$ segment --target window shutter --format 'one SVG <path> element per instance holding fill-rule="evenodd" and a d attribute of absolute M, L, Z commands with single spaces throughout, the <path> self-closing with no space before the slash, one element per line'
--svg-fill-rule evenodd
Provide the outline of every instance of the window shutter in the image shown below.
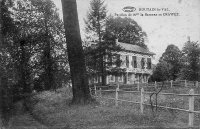
<path fill-rule="evenodd" d="M 127 54 L 126 59 L 126 67 L 129 68 L 129 56 Z"/>
<path fill-rule="evenodd" d="M 151 62 L 151 58 L 147 58 L 148 69 L 151 69 L 151 64 L 152 66 Z"/>

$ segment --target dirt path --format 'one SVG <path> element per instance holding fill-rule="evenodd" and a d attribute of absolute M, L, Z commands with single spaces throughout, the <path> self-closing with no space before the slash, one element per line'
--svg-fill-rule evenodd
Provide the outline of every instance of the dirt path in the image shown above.
<path fill-rule="evenodd" d="M 9 129 L 48 129 L 48 127 L 44 125 L 35 119 L 33 117 L 29 112 L 23 110 L 25 109 L 21 108 L 23 107 L 22 104 L 22 102 L 18 102 L 15 106 L 15 112 L 14 114 L 16 115 L 13 115 L 9 122 Z"/>
<path fill-rule="evenodd" d="M 10 126 L 11 124 L 10 129 L 48 129 L 48 128 L 37 121 L 29 114 L 27 112 L 26 114 L 18 115 L 15 116 L 11 119 L 10 124 Z"/>

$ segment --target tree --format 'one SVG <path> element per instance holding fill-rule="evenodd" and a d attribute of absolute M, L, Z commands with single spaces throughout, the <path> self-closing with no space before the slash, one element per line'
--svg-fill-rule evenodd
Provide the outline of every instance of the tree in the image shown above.
<path fill-rule="evenodd" d="M 170 76 L 169 70 L 170 66 L 169 67 L 170 63 L 169 65 L 166 61 L 160 61 L 156 66 L 154 71 L 153 72 L 153 73 L 150 78 L 150 81 L 155 81 L 159 82 L 168 80 Z"/>
<path fill-rule="evenodd" d="M 62 51 L 60 48 L 62 49 L 65 48 L 61 45 L 64 44 L 64 26 L 62 20 L 59 18 L 58 11 L 54 3 L 50 0 L 40 0 L 34 1 L 36 0 L 30 0 L 32 4 L 40 15 L 38 15 L 38 22 L 39 26 L 41 29 L 40 33 L 42 33 L 43 37 L 42 44 L 40 45 L 43 51 L 42 54 L 41 60 L 40 60 L 42 65 L 43 71 L 40 75 L 41 78 L 43 78 L 46 91 L 53 88 L 54 90 L 56 86 L 55 76 L 54 76 L 57 70 L 57 68 L 59 63 L 57 62 L 58 56 L 58 52 L 55 51 Z M 56 57 L 57 59 L 54 58 Z"/>
<path fill-rule="evenodd" d="M 57 75 L 62 72 L 58 72 L 58 68 L 64 70 L 63 75 L 61 76 L 66 76 L 67 66 L 67 56 L 65 53 L 66 47 L 64 47 L 64 25 L 61 19 L 60 19 L 56 8 L 52 1 L 40 0 L 17 0 L 13 1 L 9 0 L 3 0 L 1 3 L 1 16 L 0 20 L 1 24 L 0 28 L 1 33 L 0 38 L 0 66 L 1 72 L 0 74 L 6 76 L 6 80 L 10 79 L 9 83 L 9 87 L 4 87 L 4 93 L 12 95 L 13 99 L 4 99 L 4 103 L 6 100 L 7 102 L 1 105 L 1 106 L 11 102 L 13 103 L 19 99 L 24 99 L 28 98 L 20 94 L 31 93 L 31 88 L 30 86 L 39 75 L 39 79 L 43 73 L 49 69 L 49 62 L 45 64 L 43 61 L 43 57 L 50 57 L 51 62 L 54 62 L 50 66 L 51 69 L 54 73 L 51 75 Z M 48 66 L 47 70 L 42 66 Z M 54 80 L 54 77 L 48 80 Z M 7 113 L 6 111 L 3 112 Z M 52 88 L 52 86 L 49 87 Z"/>
<path fill-rule="evenodd" d="M 61 66 L 64 67 L 68 65 L 67 59 L 67 55 L 64 55 L 64 51 L 66 51 L 65 45 L 64 34 L 64 25 L 61 19 L 59 18 L 58 11 L 54 3 L 50 0 L 25 0 L 21 1 L 18 1 L 17 4 L 13 10 L 13 17 L 15 17 L 15 22 L 17 22 L 18 28 L 23 28 L 25 35 L 28 34 L 26 41 L 26 48 L 29 48 L 28 52 L 30 56 L 29 64 L 31 69 L 31 83 L 37 82 L 37 89 L 44 90 L 55 89 L 58 81 L 54 79 L 58 76 L 58 67 L 60 67 L 61 62 L 66 64 Z M 17 33 L 14 35 L 19 36 L 19 34 Z M 15 52 L 11 55 L 16 55 Z"/>
<path fill-rule="evenodd" d="M 13 34 L 9 32 L 13 32 L 14 28 L 13 18 L 12 20 L 11 16 L 11 12 L 10 12 L 8 7 L 11 6 L 12 6 L 12 2 L 7 0 L 2 0 L 1 5 L 1 20 L 0 18 L 1 24 L 1 38 L 2 38 L 0 46 L 0 63 L 1 67 L 4 72 L 5 73 L 1 75 L 7 75 L 11 73 L 7 72 L 10 70 L 8 66 L 9 62 L 11 62 L 10 58 L 6 55 L 8 55 L 8 49 L 10 48 L 6 48 L 7 46 L 7 40 L 10 35 L 11 35 Z"/>
<path fill-rule="evenodd" d="M 86 25 L 86 29 L 85 27 L 86 33 L 90 35 L 88 38 L 95 37 L 97 37 L 99 42 L 100 43 L 101 43 L 102 37 L 104 33 L 105 28 L 106 16 L 107 10 L 105 4 L 104 6 L 104 1 L 100 0 L 91 0 L 90 3 L 90 8 L 87 14 L 87 19 L 84 20 Z"/>
<path fill-rule="evenodd" d="M 104 1 L 100 0 L 91 0 L 90 3 L 90 8 L 87 14 L 87 19 L 85 19 L 86 29 L 85 27 L 86 32 L 89 36 L 86 37 L 93 40 L 95 40 L 95 38 L 97 38 L 98 44 L 97 46 L 99 46 L 94 50 L 98 53 L 93 53 L 91 50 L 90 53 L 86 59 L 90 59 L 86 61 L 90 69 L 91 70 L 96 73 L 100 73 L 100 76 L 101 74 L 103 84 L 105 84 L 106 80 L 105 75 L 105 63 L 104 59 L 105 55 L 105 49 L 100 49 L 103 48 L 105 46 L 105 42 L 103 41 L 102 43 L 102 39 L 105 32 L 106 15 L 107 11 L 105 4 L 104 6 Z M 96 69 L 99 67 L 101 69 Z M 98 66 L 97 68 L 97 64 L 99 64 Z M 92 60 L 93 59 L 95 60 Z"/>
<path fill-rule="evenodd" d="M 54 7 L 52 6 L 55 6 L 52 1 L 38 1 L 42 3 L 38 4 L 37 5 L 41 12 L 44 16 L 44 29 L 45 37 L 44 35 L 45 40 L 44 51 L 43 55 L 44 65 L 44 81 L 45 89 L 48 90 L 52 88 L 53 88 L 54 83 L 53 72 L 53 62 L 51 54 L 51 44 L 50 39 L 51 41 L 51 35 L 49 31 L 49 27 L 50 27 L 48 23 L 50 20 L 52 14 L 54 14 L 51 12 L 55 11 L 53 9 Z"/>
<path fill-rule="evenodd" d="M 121 72 L 121 69 L 116 67 L 114 68 L 109 66 L 112 66 L 120 62 L 118 58 L 118 60 L 111 60 L 111 58 L 116 57 L 118 52 L 122 49 L 121 48 L 115 44 L 115 38 L 111 39 L 106 39 L 104 35 L 105 35 L 106 24 L 107 16 L 107 9 L 105 5 L 104 6 L 104 1 L 100 0 L 92 0 L 90 3 L 90 10 L 88 11 L 87 18 L 85 21 L 86 27 L 86 31 L 88 35 L 89 33 L 89 37 L 93 37 L 98 38 L 96 44 L 95 48 L 90 47 L 86 49 L 86 56 L 87 54 L 86 60 L 87 68 L 89 75 L 94 76 L 94 75 L 98 75 L 101 76 L 102 80 L 102 85 L 105 85 L 106 83 L 106 75 L 112 71 L 115 73 L 117 73 Z M 110 58 L 109 60 L 105 58 Z"/>
<path fill-rule="evenodd" d="M 199 81 L 200 79 L 200 75 L 199 77 L 200 71 L 200 47 L 198 43 L 199 42 L 195 42 L 188 40 L 190 41 L 186 42 L 184 46 L 182 52 L 183 50 L 184 58 L 184 66 L 181 71 L 181 76 L 184 80 L 185 79 L 193 81 Z"/>
<path fill-rule="evenodd" d="M 4 129 L 7 125 L 8 127 L 8 122 L 10 117 L 9 115 L 12 102 L 11 98 L 10 97 L 11 95 L 8 89 L 9 89 L 7 82 L 7 78 L 5 66 L 4 62 L 4 60 L 6 64 L 7 63 L 2 56 L 4 54 L 2 50 L 3 47 L 4 49 L 5 41 L 5 26 L 7 26 L 10 22 L 9 20 L 12 18 L 8 17 L 7 18 L 9 12 L 6 6 L 5 5 L 6 0 L 0 0 L 0 72 L 1 70 L 0 77 L 0 128 Z M 9 28 L 6 29 L 9 30 Z M 4 20 L 6 19 L 7 21 Z"/>
<path fill-rule="evenodd" d="M 117 17 L 115 18 L 111 16 L 107 19 L 106 24 L 106 32 L 104 36 L 104 38 L 110 39 L 117 38 L 121 42 L 128 43 L 140 46 L 144 48 L 148 48 L 147 47 L 145 43 L 146 38 L 147 40 L 147 35 L 138 24 L 136 21 L 130 18 L 125 18 Z"/>
<path fill-rule="evenodd" d="M 168 80 L 173 80 L 177 79 L 178 75 L 179 76 L 181 68 L 182 68 L 182 53 L 177 46 L 176 46 L 172 44 L 170 45 L 168 45 L 165 51 L 162 55 L 159 61 L 160 62 L 165 61 L 169 67 L 168 70 L 169 68 L 169 78 L 166 79 Z"/>
<path fill-rule="evenodd" d="M 14 6 L 8 5 L 9 0 L 4 0 L 6 4 L 4 8 L 3 7 L 4 14 L 3 20 L 4 24 L 3 29 L 3 34 L 5 38 L 3 47 L 1 47 L 0 56 L 1 65 L 9 79 L 12 80 L 12 84 L 16 91 L 13 93 L 25 92 L 21 90 L 30 91 L 30 85 L 33 83 L 37 83 L 36 87 L 40 90 L 44 89 L 48 90 L 57 87 L 64 80 L 64 77 L 68 76 L 68 68 L 67 55 L 65 54 L 66 48 L 64 33 L 64 25 L 62 21 L 59 17 L 57 10 L 54 5 L 51 1 L 41 0 L 17 0 L 11 4 Z M 47 79 L 55 83 L 47 84 L 44 88 L 42 85 Z M 57 68 L 64 70 L 61 78 L 54 81 L 58 76 L 62 72 Z M 52 79 L 48 79 L 48 71 L 50 71 Z M 44 17 L 47 17 L 45 12 L 48 12 L 48 19 Z M 48 37 L 46 32 L 48 28 Z M 50 51 L 48 50 L 50 45 Z M 51 58 L 45 58 L 49 56 Z M 47 23 L 47 26 L 44 24 Z M 43 8 L 46 6 L 47 8 Z"/>
<path fill-rule="evenodd" d="M 23 2 L 25 1 L 16 1 L 12 3 L 12 6 L 6 4 L 9 1 L 5 0 L 5 4 L 4 10 L 3 21 L 5 23 L 3 29 L 3 33 L 5 37 L 4 43 L 4 47 L 2 47 L 1 52 L 3 53 L 1 57 L 2 57 L 2 61 L 4 62 L 4 66 L 8 78 L 12 80 L 13 83 L 18 82 L 17 86 L 11 86 L 14 88 L 22 89 L 21 92 L 28 93 L 32 92 L 29 85 L 30 83 L 31 69 L 29 61 L 30 61 L 31 54 L 32 50 L 32 46 L 33 36 L 35 39 L 35 30 L 32 28 L 34 24 L 32 19 L 35 15 L 32 14 L 30 10 L 30 6 L 26 7 L 29 9 L 27 9 L 23 7 Z"/>
<path fill-rule="evenodd" d="M 14 88 L 18 89 L 21 95 L 21 93 L 31 93 L 31 87 L 30 89 L 31 79 L 31 74 L 32 70 L 30 61 L 33 54 L 33 49 L 35 44 L 36 38 L 37 40 L 39 36 L 37 35 L 36 22 L 37 14 L 33 12 L 33 7 L 30 2 L 31 1 L 15 1 L 14 3 L 13 1 L 13 6 L 8 6 L 9 10 L 11 10 L 10 16 L 5 17 L 4 15 L 4 21 L 9 23 L 11 24 L 6 24 L 4 34 L 6 38 L 5 41 L 5 45 L 4 50 L 5 54 L 9 60 L 7 66 L 8 66 L 6 71 L 10 70 L 13 75 L 9 77 L 12 80 L 18 84 L 12 84 Z M 9 17 L 13 19 L 9 20 L 8 19 Z M 16 95 L 15 98 L 17 98 Z"/>
<path fill-rule="evenodd" d="M 120 73 L 124 72 L 124 69 L 120 68 L 121 63 L 120 56 L 118 53 L 119 52 L 123 49 L 112 40 L 105 40 L 100 43 L 101 44 L 96 44 L 95 48 L 94 46 L 87 47 L 85 50 L 86 56 L 86 61 L 87 69 L 89 76 L 93 77 L 96 76 L 101 76 L 102 78 L 102 85 L 106 85 L 106 75 L 110 74 L 114 74 L 117 75 Z"/>
<path fill-rule="evenodd" d="M 0 0 L 0 47 L 2 47 L 4 39 L 3 41 L 3 19 L 2 21 L 3 16 L 2 12 L 3 8 L 3 4 L 2 0 Z"/>
<path fill-rule="evenodd" d="M 91 100 L 91 96 L 89 91 L 88 78 L 86 72 L 85 59 L 83 51 L 79 25 L 78 19 L 77 8 L 76 0 L 62 0 L 63 14 L 64 23 L 66 39 L 67 44 L 68 56 L 69 63 L 71 76 L 73 92 L 73 96 L 72 103 L 85 103 Z"/>
<path fill-rule="evenodd" d="M 153 74 L 150 79 L 150 80 L 155 81 L 159 81 L 172 80 L 176 80 L 178 77 L 179 79 L 180 71 L 183 65 L 182 60 L 182 53 L 177 46 L 176 46 L 172 44 L 170 45 L 168 45 L 165 51 L 162 55 L 159 60 L 159 62 L 156 66 L 154 72 L 153 70 Z"/>
<path fill-rule="evenodd" d="M 1 82 L 1 74 L 0 76 L 0 128 L 5 128 L 3 126 L 2 115 L 3 111 L 2 110 L 2 98 L 3 100 L 2 94 L 2 90 L 3 90 Z M 2 22 L 3 24 L 2 19 L 2 0 L 0 0 L 0 47 L 1 47 L 3 43 L 2 44 L 3 39 L 2 32 L 2 26 L 3 26 Z M 2 71 L 1 65 L 0 68 Z"/>

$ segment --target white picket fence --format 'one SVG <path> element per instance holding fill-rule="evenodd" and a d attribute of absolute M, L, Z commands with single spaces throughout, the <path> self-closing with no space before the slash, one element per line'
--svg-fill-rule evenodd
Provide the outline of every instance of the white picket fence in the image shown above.
<path fill-rule="evenodd" d="M 90 88 L 90 92 L 92 96 L 97 97 L 99 97 L 105 99 L 111 99 L 115 101 L 115 106 L 118 106 L 118 103 L 119 101 L 131 103 L 138 104 L 140 105 L 140 111 L 143 115 L 144 111 L 144 106 L 151 106 L 151 104 L 148 104 L 144 102 L 144 98 L 145 94 L 151 94 L 155 92 L 145 92 L 144 88 L 142 86 L 141 90 L 139 85 L 137 85 L 137 90 L 139 91 L 125 91 L 120 89 L 118 84 L 116 88 L 115 86 L 115 89 L 109 90 L 102 90 L 103 86 L 98 86 L 99 89 L 97 89 L 97 86 L 94 86 L 94 88 Z M 200 111 L 194 111 L 194 103 L 195 97 L 200 97 L 200 94 L 196 94 L 194 93 L 194 89 L 190 89 L 189 93 L 188 94 L 184 94 L 166 93 L 159 93 L 159 95 L 165 95 L 180 96 L 184 96 L 189 97 L 189 102 L 188 100 L 189 105 L 189 109 L 185 109 L 169 107 L 165 106 L 157 105 L 158 109 L 159 108 L 162 108 L 175 110 L 187 112 L 189 114 L 188 118 L 189 120 L 188 125 L 189 127 L 193 127 L 194 125 L 194 115 L 195 113 L 200 114 Z M 127 100 L 119 99 L 119 92 L 128 93 L 139 93 L 140 95 L 140 102 L 129 101 Z M 102 92 L 115 92 L 115 98 L 110 98 L 104 97 L 102 96 Z M 94 91 L 94 95 L 93 96 L 92 91 Z M 97 90 L 99 94 L 98 96 L 97 94 Z M 156 105 L 152 105 L 155 107 Z"/>

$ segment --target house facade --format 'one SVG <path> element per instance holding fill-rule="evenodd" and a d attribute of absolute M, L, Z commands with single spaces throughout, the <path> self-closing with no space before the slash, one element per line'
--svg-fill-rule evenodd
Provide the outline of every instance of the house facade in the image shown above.
<path fill-rule="evenodd" d="M 116 39 L 116 44 L 120 46 L 124 50 L 117 53 L 120 57 L 121 63 L 120 68 L 125 70 L 121 73 L 117 75 L 111 73 L 106 76 L 106 84 L 114 84 L 118 83 L 123 84 L 134 84 L 140 82 L 140 83 L 144 83 L 148 82 L 149 77 L 151 76 L 153 71 L 152 66 L 152 64 L 153 56 L 156 54 L 148 50 L 141 47 L 137 45 L 135 45 L 119 42 Z M 93 79 L 93 83 L 101 83 L 102 81 L 102 80 L 101 76 L 96 75 Z"/>

